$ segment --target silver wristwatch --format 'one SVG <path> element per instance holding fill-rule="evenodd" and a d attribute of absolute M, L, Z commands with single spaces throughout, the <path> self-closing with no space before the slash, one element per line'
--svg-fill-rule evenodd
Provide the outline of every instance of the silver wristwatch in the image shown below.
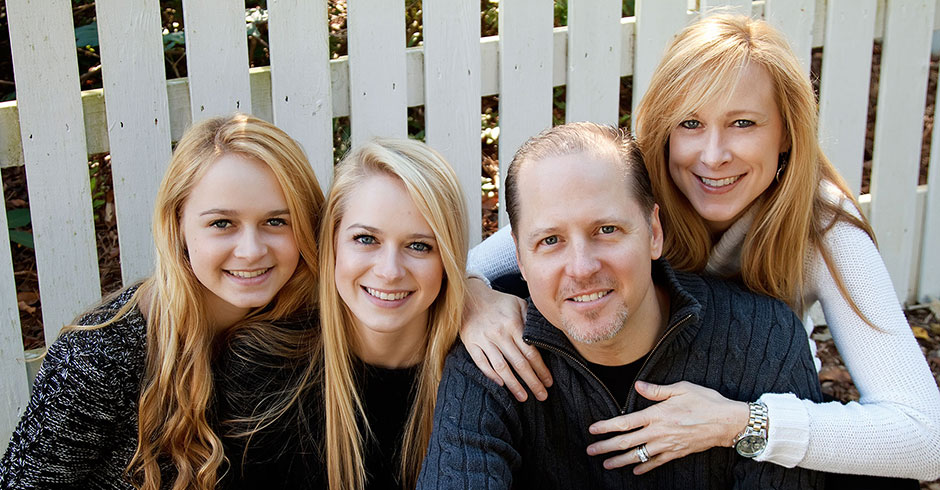
<path fill-rule="evenodd" d="M 749 406 L 749 418 L 748 423 L 744 430 L 735 437 L 733 444 L 736 450 L 742 457 L 753 458 L 761 454 L 765 448 L 767 443 L 768 422 L 768 411 L 766 405 L 761 402 L 752 402 L 748 404 Z"/>

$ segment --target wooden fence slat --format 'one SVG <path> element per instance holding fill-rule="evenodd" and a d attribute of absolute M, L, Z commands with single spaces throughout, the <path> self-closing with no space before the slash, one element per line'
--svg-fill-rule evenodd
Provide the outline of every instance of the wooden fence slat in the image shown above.
<path fill-rule="evenodd" d="M 668 45 L 674 37 L 688 22 L 686 0 L 637 0 L 635 5 L 636 17 L 636 52 L 634 57 L 632 111 L 636 108 L 649 85 L 652 75 L 659 63 Z"/>
<path fill-rule="evenodd" d="M 441 153 L 451 164 L 457 173 L 467 201 L 471 245 L 478 243 L 482 237 L 480 188 L 481 182 L 480 101 L 480 5 L 473 2 L 454 2 L 450 0 L 424 0 L 422 5 L 424 25 L 424 68 L 426 142 Z"/>
<path fill-rule="evenodd" d="M 5 453 L 9 440 L 22 412 L 25 408 L 29 398 L 29 390 L 24 355 L 21 326 L 19 315 L 16 286 L 14 278 L 6 212 L 0 214 L 0 454 Z"/>
<path fill-rule="evenodd" d="M 816 5 L 814 0 L 765 0 L 765 14 L 767 21 L 783 32 L 807 73 L 810 69 L 811 54 Z"/>
<path fill-rule="evenodd" d="M 154 255 L 151 221 L 156 193 L 171 153 L 169 112 L 167 96 L 159 0 L 139 0 L 133 3 L 122 0 L 98 0 L 96 4 L 108 125 L 108 132 L 123 281 L 128 284 L 152 274 Z"/>
<path fill-rule="evenodd" d="M 860 193 L 866 133 L 872 51 L 864 48 L 873 44 L 875 14 L 877 9 L 876 0 L 829 0 L 826 27 L 826 42 L 820 79 L 819 128 L 819 137 L 823 150 L 846 181 L 853 192 Z"/>
<path fill-rule="evenodd" d="M 552 125 L 553 13 L 553 3 L 540 0 L 515 0 L 500 4 L 498 28 L 500 34 L 499 61 L 499 85 L 500 89 L 499 106 L 499 137 L 498 146 L 500 181 L 500 189 L 504 188 L 506 174 L 514 154 L 527 139 Z M 504 192 L 499 195 L 499 226 L 509 224 L 505 209 Z"/>
<path fill-rule="evenodd" d="M 183 0 L 183 8 L 186 42 L 186 53 L 191 103 L 192 121 L 196 121 L 237 111 L 251 114 L 251 93 L 249 85 L 247 43 L 244 3 L 227 0 Z"/>
<path fill-rule="evenodd" d="M 568 4 L 568 30 L 566 108 L 566 122 L 590 121 L 602 124 L 617 125 L 619 120 L 621 26 L 622 0 L 570 0 Z"/>
<path fill-rule="evenodd" d="M 916 251 L 912 247 L 912 234 L 915 227 L 915 194 L 918 178 L 922 137 L 924 103 L 927 84 L 931 31 L 935 5 L 935 0 L 887 2 L 885 36 L 882 51 L 871 182 L 872 200 L 870 218 L 878 239 L 879 247 L 901 301 L 906 301 L 910 296 L 911 262 Z"/>
<path fill-rule="evenodd" d="M 407 102 L 404 11 L 404 0 L 358 0 L 347 3 L 350 98 L 352 141 L 354 145 L 378 136 L 403 138 L 407 136 Z"/>
<path fill-rule="evenodd" d="M 274 118 L 275 123 L 299 142 L 304 148 L 324 191 L 328 189 L 332 177 L 333 163 L 332 120 L 332 103 L 329 58 L 327 6 L 326 0 L 270 0 L 268 4 L 269 12 L 269 37 L 271 65 L 271 81 Z"/>
<path fill-rule="evenodd" d="M 93 224 L 83 116 L 70 2 L 66 0 L 7 0 L 7 9 L 19 108 L 19 116 L 26 170 L 46 342 L 50 345 L 63 325 L 71 322 L 76 315 L 100 299 L 97 255 Z"/>
<path fill-rule="evenodd" d="M 934 123 L 932 133 L 932 140 L 928 172 L 926 195 L 926 202 L 922 227 L 920 253 L 920 263 L 916 293 L 916 301 L 927 301 L 931 299 L 940 299 L 940 256 L 937 252 L 936 244 L 940 242 L 940 124 Z M 934 121 L 936 121 L 938 112 L 935 106 Z M 938 86 L 938 96 L 940 96 L 940 86 Z"/>
<path fill-rule="evenodd" d="M 753 0 L 701 0 L 700 11 L 707 15 L 710 10 L 719 9 L 725 9 L 732 12 L 750 16 L 752 13 Z"/>

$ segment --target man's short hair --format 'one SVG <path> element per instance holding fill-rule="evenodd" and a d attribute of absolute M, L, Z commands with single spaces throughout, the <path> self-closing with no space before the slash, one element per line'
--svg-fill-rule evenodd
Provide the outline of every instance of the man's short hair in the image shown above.
<path fill-rule="evenodd" d="M 582 153 L 587 156 L 617 164 L 624 174 L 626 184 L 631 186 L 632 196 L 640 206 L 648 222 L 655 202 L 648 172 L 641 152 L 634 138 L 628 131 L 609 126 L 586 122 L 578 122 L 565 124 L 547 129 L 527 141 L 515 154 L 507 174 L 505 186 L 505 196 L 506 208 L 512 228 L 517 230 L 517 222 L 519 215 L 518 176 L 522 166 L 530 162 Z"/>

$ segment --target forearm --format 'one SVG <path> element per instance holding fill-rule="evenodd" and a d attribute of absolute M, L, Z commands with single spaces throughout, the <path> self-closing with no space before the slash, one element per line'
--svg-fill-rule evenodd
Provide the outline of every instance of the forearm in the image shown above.
<path fill-rule="evenodd" d="M 510 227 L 506 225 L 488 238 L 470 250 L 467 263 L 467 272 L 485 278 L 489 281 L 501 276 L 514 273 L 518 273 L 519 269 L 516 260 L 515 250 Z"/>

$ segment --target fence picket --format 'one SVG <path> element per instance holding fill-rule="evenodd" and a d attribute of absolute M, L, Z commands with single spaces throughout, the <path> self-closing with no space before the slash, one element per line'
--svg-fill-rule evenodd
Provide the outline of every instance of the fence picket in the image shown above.
<path fill-rule="evenodd" d="M 500 189 L 504 189 L 506 173 L 515 152 L 527 139 L 552 125 L 553 16 L 553 3 L 540 0 L 518 0 L 500 4 L 498 29 L 500 34 L 499 59 L 499 131 L 498 151 L 499 157 Z M 508 216 L 505 211 L 504 192 L 499 195 L 499 226 L 508 225 Z"/>
<path fill-rule="evenodd" d="M 710 10 L 719 9 L 725 9 L 735 13 L 738 13 L 750 16 L 752 13 L 752 0 L 701 0 L 700 11 L 707 15 Z"/>
<path fill-rule="evenodd" d="M 332 103 L 328 40 L 327 0 L 272 0 L 268 2 L 269 14 L 269 37 L 271 65 L 271 85 L 274 122 L 299 142 L 304 148 L 324 191 L 328 189 L 332 176 L 333 163 L 332 120 Z"/>
<path fill-rule="evenodd" d="M 783 32 L 804 68 L 809 73 L 810 67 L 813 32 L 815 17 L 815 0 L 765 0 L 765 17 L 770 23 Z"/>
<path fill-rule="evenodd" d="M 100 286 L 91 202 L 83 116 L 70 2 L 66 0 L 8 0 L 6 4 L 9 26 L 19 109 L 19 116 L 28 186 L 45 336 L 48 346 L 56 338 L 61 327 L 72 321 L 76 315 L 100 299 Z"/>
<path fill-rule="evenodd" d="M 122 0 L 98 0 L 96 4 L 104 84 L 107 100 L 108 133 L 123 282 L 127 284 L 151 275 L 154 258 L 151 218 L 156 194 L 163 173 L 171 154 L 170 127 L 159 2 L 155 0 L 139 0 L 133 3 Z"/>
<path fill-rule="evenodd" d="M 247 44 L 244 3 L 227 0 L 183 0 L 183 10 L 185 26 L 187 67 L 191 102 L 192 122 L 215 116 L 228 114 L 235 111 L 251 113 L 251 94 L 248 75 Z"/>
<path fill-rule="evenodd" d="M 424 0 L 422 5 L 424 26 L 424 59 L 426 67 L 424 71 L 426 141 L 443 155 L 452 165 L 457 173 L 467 201 L 471 244 L 479 243 L 481 237 L 480 162 L 481 158 L 480 129 L 480 14 L 479 5 L 472 2 L 453 2 L 449 0 Z"/>
<path fill-rule="evenodd" d="M 865 48 L 873 44 L 876 0 L 829 0 L 826 27 L 826 45 L 821 69 L 819 115 L 819 139 L 826 154 L 854 192 L 858 193 L 861 188 L 862 165 L 864 156 L 872 51 Z"/>
<path fill-rule="evenodd" d="M 926 194 L 926 201 L 923 221 L 921 242 L 919 275 L 917 287 L 917 301 L 928 301 L 932 299 L 940 299 L 940 256 L 936 251 L 936 244 L 940 242 L 940 124 L 933 124 L 932 139 Z M 938 87 L 938 97 L 940 97 L 940 87 Z M 935 122 L 937 112 L 935 107 Z"/>
<path fill-rule="evenodd" d="M 912 248 L 912 234 L 915 227 L 916 195 L 922 139 L 924 97 L 926 93 L 931 33 L 935 4 L 935 0 L 920 0 L 907 2 L 888 2 L 885 23 L 885 35 L 882 52 L 871 181 L 872 196 L 870 218 L 878 239 L 879 247 L 900 300 L 905 301 L 910 296 L 911 262 L 915 252 Z"/>
<path fill-rule="evenodd" d="M 19 315 L 16 286 L 13 273 L 12 260 L 6 213 L 0 213 L 0 454 L 5 453 L 11 434 L 17 423 L 20 415 L 28 403 L 29 393 L 24 355 L 21 325 Z"/>
<path fill-rule="evenodd" d="M 566 121 L 591 121 L 602 124 L 617 125 L 619 120 L 621 27 L 622 5 L 621 0 L 571 0 L 568 4 L 568 38 L 567 61 Z"/>
<path fill-rule="evenodd" d="M 635 5 L 636 13 L 636 52 L 634 57 L 632 111 L 637 106 L 648 87 L 653 73 L 660 61 L 668 45 L 674 37 L 687 23 L 687 5 L 686 0 L 637 0 Z"/>
<path fill-rule="evenodd" d="M 404 0 L 359 0 L 347 3 L 350 96 L 352 141 L 354 145 L 377 136 L 402 138 L 407 136 L 407 98 L 405 49 Z"/>

